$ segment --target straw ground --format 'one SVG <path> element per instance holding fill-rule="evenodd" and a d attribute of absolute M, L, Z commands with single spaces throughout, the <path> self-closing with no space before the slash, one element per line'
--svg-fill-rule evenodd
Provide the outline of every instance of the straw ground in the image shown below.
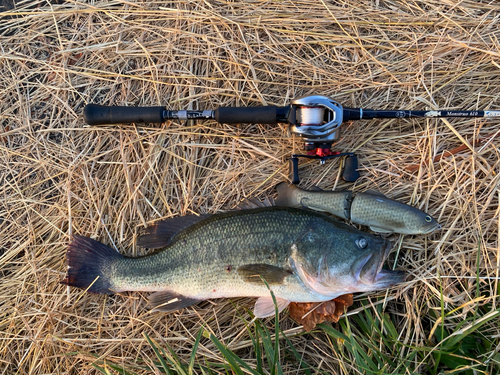
<path fill-rule="evenodd" d="M 286 126 L 240 125 L 168 122 L 162 126 L 84 127 L 82 107 L 89 102 L 111 105 L 165 105 L 170 109 L 207 109 L 225 106 L 286 105 L 292 98 L 312 94 L 331 96 L 347 107 L 419 109 L 500 109 L 500 5 L 493 1 L 418 0 L 254 1 L 105 1 L 50 3 L 46 1 L 20 1 L 15 9 L 0 15 L 0 374 L 96 373 L 205 372 L 226 373 L 239 357 L 250 369 L 265 373 L 437 373 L 498 373 L 500 334 L 499 323 L 499 184 L 498 120 L 467 119 L 377 120 L 347 124 L 335 150 L 358 152 L 362 177 L 354 186 L 341 182 L 337 162 L 301 164 L 302 187 L 365 190 L 371 188 L 433 214 L 444 228 L 429 236 L 394 236 L 395 248 L 388 266 L 408 270 L 407 282 L 389 291 L 358 296 L 348 316 L 337 325 L 325 325 L 306 335 L 284 312 L 278 325 L 287 339 L 274 341 L 275 319 L 254 322 L 251 317 L 252 299 L 214 300 L 170 314 L 150 312 L 146 306 L 147 293 L 125 293 L 109 297 L 88 294 L 58 284 L 65 272 L 65 247 L 72 233 L 91 236 L 133 257 L 145 253 L 133 245 L 142 228 L 158 220 L 191 213 L 213 213 L 233 206 L 245 197 L 274 195 L 273 186 L 288 178 L 287 156 L 301 148 L 301 140 L 289 137 Z M 412 173 L 407 168 L 413 164 L 421 166 Z M 437 156 L 443 157 L 434 164 L 427 163 Z M 263 337 L 263 346 L 251 341 Z M 460 153 L 446 152 L 462 146 Z"/>

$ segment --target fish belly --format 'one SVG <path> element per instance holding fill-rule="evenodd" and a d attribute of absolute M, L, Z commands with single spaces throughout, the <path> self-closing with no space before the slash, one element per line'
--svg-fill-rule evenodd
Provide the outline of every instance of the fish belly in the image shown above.
<path fill-rule="evenodd" d="M 276 297 L 296 302 L 317 302 L 331 299 L 331 296 L 324 296 L 308 289 L 296 275 L 292 274 L 284 279 L 283 284 L 269 284 L 269 288 L 264 283 L 251 283 L 243 279 L 238 273 L 238 266 L 245 265 L 236 259 L 228 259 L 224 262 L 198 263 L 190 267 L 166 265 L 163 269 L 157 265 L 153 266 L 156 260 L 152 258 L 145 261 L 141 259 L 125 259 L 116 265 L 113 280 L 114 290 L 118 292 L 123 291 L 171 291 L 188 297 L 202 300 L 214 298 L 247 297 L 264 297 L 270 295 L 269 289 L 271 289 Z"/>

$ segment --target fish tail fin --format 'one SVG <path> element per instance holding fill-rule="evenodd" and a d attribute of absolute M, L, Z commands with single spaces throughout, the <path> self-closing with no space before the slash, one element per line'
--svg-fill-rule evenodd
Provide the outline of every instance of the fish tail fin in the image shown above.
<path fill-rule="evenodd" d="M 88 292 L 104 294 L 110 294 L 114 292 L 111 290 L 112 284 L 110 277 L 110 265 L 114 262 L 124 257 L 113 249 L 99 242 L 85 236 L 74 235 L 72 241 L 68 246 L 66 255 L 67 261 L 67 273 L 65 279 L 61 281 L 62 284 L 87 289 Z"/>
<path fill-rule="evenodd" d="M 290 207 L 302 207 L 297 197 L 297 193 L 301 190 L 294 185 L 289 185 L 285 182 L 280 182 L 276 187 L 278 192 L 278 196 L 275 201 L 275 206 Z"/>

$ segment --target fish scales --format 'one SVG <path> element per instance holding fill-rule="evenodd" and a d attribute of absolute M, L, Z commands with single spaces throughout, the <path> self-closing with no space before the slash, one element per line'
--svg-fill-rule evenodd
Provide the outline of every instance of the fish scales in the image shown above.
<path fill-rule="evenodd" d="M 374 225 L 374 223 L 383 223 L 383 227 L 388 227 L 397 229 L 401 232 L 409 231 L 412 228 L 417 229 L 422 228 L 422 223 L 429 224 L 425 220 L 425 216 L 429 216 L 423 213 L 419 215 L 420 211 L 412 207 L 386 197 L 381 195 L 377 195 L 362 193 L 357 193 L 351 207 L 351 220 L 362 225 Z M 433 230 L 437 226 L 431 226 Z"/>
<path fill-rule="evenodd" d="M 374 231 L 381 233 L 426 234 L 441 228 L 436 220 L 424 212 L 396 200 L 391 199 L 376 191 L 369 191 L 361 193 L 355 193 L 351 191 L 307 191 L 294 186 L 290 186 L 285 183 L 281 183 L 277 185 L 278 197 L 275 202 L 276 205 L 286 207 L 301 207 L 308 208 L 318 211 L 327 212 L 357 224 L 369 226 Z"/>
<path fill-rule="evenodd" d="M 267 287 L 253 285 L 243 281 L 241 277 L 236 271 L 239 266 L 250 264 L 264 264 L 280 267 L 286 267 L 293 243 L 319 218 L 311 213 L 299 211 L 299 215 L 292 211 L 264 211 L 255 210 L 252 215 L 236 213 L 209 219 L 192 227 L 180 234 L 169 248 L 158 254 L 143 258 L 136 259 L 126 258 L 114 264 L 113 288 L 117 291 L 131 290 L 152 291 L 167 289 L 180 293 L 187 294 L 195 298 L 207 298 L 230 297 L 241 295 L 249 295 L 260 296 L 269 294 Z M 278 292 L 280 288 L 294 293 L 299 300 L 311 300 L 311 293 L 300 283 L 294 282 L 295 276 L 288 279 L 285 286 L 271 287 Z M 315 250 L 325 251 L 325 249 L 309 249 L 312 257 Z M 228 217 L 232 220 L 222 220 Z"/>
<path fill-rule="evenodd" d="M 245 296 L 260 297 L 256 305 L 256 316 L 266 316 L 274 310 L 268 287 L 260 280 L 261 276 L 266 280 L 280 302 L 280 311 L 290 302 L 316 302 L 328 300 L 345 293 L 383 289 L 402 281 L 405 273 L 382 270 L 382 265 L 391 247 L 389 241 L 357 230 L 324 215 L 312 211 L 290 208 L 268 207 L 213 215 L 190 226 L 175 235 L 167 247 L 156 253 L 140 258 L 126 258 L 99 242 L 78 235 L 69 246 L 67 254 L 68 270 L 64 284 L 85 288 L 94 293 L 109 293 L 125 291 L 153 291 L 166 293 L 151 297 L 153 305 L 172 304 L 163 311 L 169 311 L 188 306 L 202 299 Z"/>
<path fill-rule="evenodd" d="M 349 204 L 348 200 L 350 195 L 353 194 L 349 191 L 330 192 L 318 191 L 307 191 L 301 189 L 297 191 L 296 196 L 297 206 L 308 207 L 312 208 L 318 211 L 327 212 L 347 220 L 350 219 L 349 212 Z"/>
<path fill-rule="evenodd" d="M 206 223 L 197 224 L 180 234 L 169 248 L 158 254 L 139 259 L 125 258 L 114 265 L 113 285 L 116 291 L 133 290 L 153 291 L 165 288 L 195 297 L 228 297 L 237 295 L 250 289 L 255 294 L 255 286 L 243 282 L 236 271 L 237 267 L 247 264 L 266 264 L 276 266 L 284 265 L 290 253 L 290 246 L 297 237 L 297 229 L 305 229 L 311 219 L 302 215 L 284 215 L 278 211 L 267 215 L 242 215 L 232 220 L 209 219 Z M 258 294 L 269 293 L 265 287 Z"/>

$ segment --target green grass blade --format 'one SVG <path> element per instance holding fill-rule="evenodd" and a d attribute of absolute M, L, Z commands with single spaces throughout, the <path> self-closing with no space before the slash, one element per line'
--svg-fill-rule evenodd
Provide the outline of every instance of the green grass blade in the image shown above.
<path fill-rule="evenodd" d="M 111 368 L 119 373 L 119 374 L 124 375 L 138 375 L 132 371 L 126 370 L 124 368 L 113 363 L 108 363 L 107 365 Z"/>
<path fill-rule="evenodd" d="M 282 375 L 283 373 L 281 367 L 279 363 L 279 313 L 276 298 L 265 279 L 261 275 L 261 279 L 269 291 L 271 295 L 273 302 L 275 310 L 275 337 L 274 348 L 272 348 L 272 340 L 270 334 L 266 329 L 267 336 L 266 338 L 268 341 L 264 343 L 269 364 L 271 368 L 271 375 Z"/>
<path fill-rule="evenodd" d="M 199 344 L 204 330 L 204 329 L 203 325 L 199 330 L 198 334 L 197 334 L 195 342 L 193 346 L 188 368 L 188 374 L 191 375 L 193 374 L 194 363 Z"/>
<path fill-rule="evenodd" d="M 289 339 L 283 334 L 284 337 L 288 345 L 289 349 L 298 361 L 305 375 L 311 375 L 311 373 L 310 369 L 312 369 L 312 367 L 306 362 L 303 359 L 299 354 Z"/>
<path fill-rule="evenodd" d="M 238 375 L 242 375 L 244 374 L 241 368 L 245 368 L 249 373 L 256 375 L 262 375 L 253 369 L 245 362 L 231 351 L 223 344 L 212 334 L 210 334 L 210 339 L 216 346 L 224 357 L 228 362 L 233 372 Z"/>
<path fill-rule="evenodd" d="M 93 367 L 102 373 L 102 374 L 109 375 L 109 371 L 108 371 L 102 367 L 94 363 L 90 365 L 92 365 L 92 367 Z"/>
<path fill-rule="evenodd" d="M 148 333 L 143 332 L 143 335 L 150 345 L 155 353 L 155 354 L 159 360 L 164 371 L 169 375 L 173 375 L 173 373 L 170 369 L 165 360 L 154 343 L 147 334 Z"/>
<path fill-rule="evenodd" d="M 261 335 L 260 334 L 260 330 L 261 330 L 260 326 L 261 322 L 257 321 L 255 323 L 255 337 L 250 332 L 250 337 L 251 337 L 254 349 L 257 362 L 257 370 L 259 373 L 263 373 L 263 369 L 262 365 L 263 363 L 261 346 L 260 339 Z M 248 325 L 247 328 L 249 330 Z"/>
<path fill-rule="evenodd" d="M 479 329 L 479 328 L 493 319 L 497 318 L 500 313 L 500 308 L 499 310 L 495 310 L 476 320 L 475 316 L 473 322 L 470 326 L 463 329 L 463 333 L 450 335 L 448 340 L 447 345 L 453 346 L 464 339 L 466 337 Z"/>

